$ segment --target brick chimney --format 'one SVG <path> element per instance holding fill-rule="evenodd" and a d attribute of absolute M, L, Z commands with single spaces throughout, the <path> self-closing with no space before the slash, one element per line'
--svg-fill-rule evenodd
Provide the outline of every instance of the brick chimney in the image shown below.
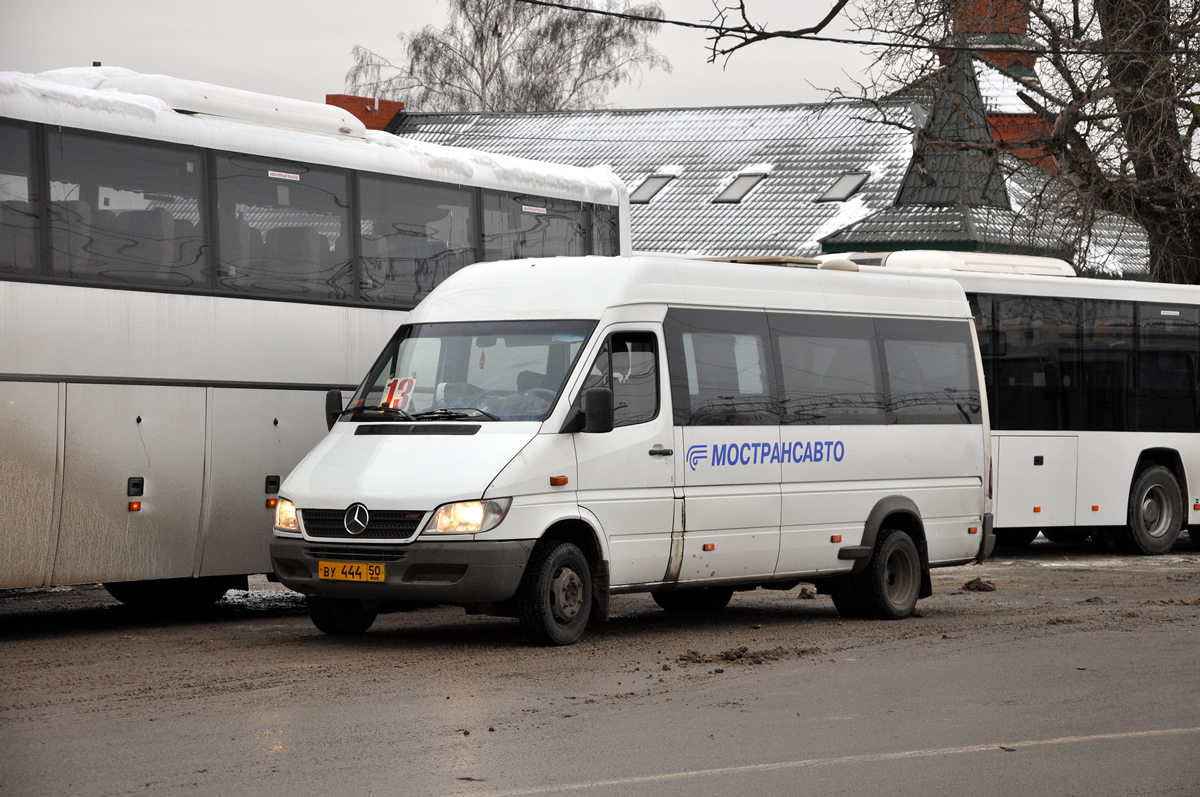
<path fill-rule="evenodd" d="M 363 122 L 367 129 L 376 130 L 384 130 L 388 124 L 396 115 L 404 109 L 404 103 L 393 101 L 360 97 L 341 94 L 326 94 L 326 103 L 339 107 L 353 114 Z"/>
<path fill-rule="evenodd" d="M 953 13 L 953 33 L 948 43 L 958 46 L 1003 47 L 1024 47 L 1031 43 L 1027 36 L 1030 13 L 1026 0 L 954 0 L 951 6 Z M 1030 53 L 981 53 L 980 57 L 1010 71 L 1030 77 L 1034 75 L 1035 54 Z M 946 62 L 946 54 L 942 54 L 942 62 Z"/>

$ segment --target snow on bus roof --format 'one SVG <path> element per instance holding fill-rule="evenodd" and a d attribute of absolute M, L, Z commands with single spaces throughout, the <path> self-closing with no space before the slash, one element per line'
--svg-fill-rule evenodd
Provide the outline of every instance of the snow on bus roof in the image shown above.
<path fill-rule="evenodd" d="M 612 205 L 619 204 L 626 188 L 609 166 L 583 168 L 401 138 L 386 133 L 365 130 L 359 121 L 340 108 L 158 75 L 145 75 L 118 67 L 78 67 L 39 73 L 0 72 L 0 116 L 105 132 L 391 174 Z"/>

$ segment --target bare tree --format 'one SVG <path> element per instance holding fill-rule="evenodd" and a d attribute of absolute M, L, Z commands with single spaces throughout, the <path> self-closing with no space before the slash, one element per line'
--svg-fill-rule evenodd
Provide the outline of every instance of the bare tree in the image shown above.
<path fill-rule="evenodd" d="M 1022 84 L 1021 101 L 1045 123 L 1037 139 L 997 146 L 1039 151 L 1053 160 L 1052 171 L 1075 190 L 1077 205 L 1072 211 L 1085 220 L 1099 213 L 1115 213 L 1134 220 L 1145 229 L 1149 247 L 1149 277 L 1158 281 L 1200 283 L 1200 79 L 1200 2 L 1188 0 L 1026 0 L 1024 5 L 1006 0 L 861 0 L 845 12 L 858 29 L 884 44 L 863 94 L 877 97 L 901 87 L 916 85 L 940 68 L 948 54 L 962 49 L 984 53 L 1002 73 Z M 790 31 L 765 31 L 751 23 L 745 0 L 726 6 L 714 0 L 720 29 L 710 37 L 711 53 L 720 56 L 765 38 L 799 37 Z M 987 32 L 954 26 L 967 5 L 977 19 L 991 20 Z M 1065 193 L 1056 190 L 1045 193 L 1061 203 Z M 837 1 L 830 12 L 840 11 L 845 4 Z"/>
<path fill-rule="evenodd" d="M 406 58 L 396 63 L 362 46 L 354 47 L 355 64 L 345 76 L 349 93 L 402 100 L 411 108 L 423 111 L 563 111 L 598 107 L 611 90 L 628 81 L 643 68 L 671 70 L 669 62 L 648 43 L 664 13 L 656 3 L 622 9 L 629 17 L 578 13 L 506 0 L 449 0 L 449 21 L 443 29 L 427 26 L 417 33 L 398 33 Z M 599 5 L 582 0 L 579 5 L 616 11 L 615 0 L 600 0 Z"/>

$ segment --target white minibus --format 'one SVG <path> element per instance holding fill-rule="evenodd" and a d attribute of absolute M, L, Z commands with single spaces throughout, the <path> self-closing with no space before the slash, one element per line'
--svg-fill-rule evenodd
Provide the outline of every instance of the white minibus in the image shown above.
<path fill-rule="evenodd" d="M 327 411 L 332 429 L 282 484 L 270 554 L 279 581 L 306 595 L 311 620 L 327 634 L 361 633 L 383 612 L 416 600 L 458 604 L 472 612 L 516 617 L 534 643 L 560 645 L 577 641 L 589 619 L 604 619 L 613 593 L 647 592 L 667 611 L 713 611 L 727 605 L 734 591 L 814 583 L 846 617 L 903 618 L 932 590 L 928 569 L 985 558 L 991 551 L 989 428 L 977 342 L 966 297 L 958 283 L 941 277 L 858 273 L 851 264 L 739 264 L 666 257 L 531 258 L 473 265 L 450 277 L 413 310 L 384 349 L 346 409 L 334 391 Z"/>

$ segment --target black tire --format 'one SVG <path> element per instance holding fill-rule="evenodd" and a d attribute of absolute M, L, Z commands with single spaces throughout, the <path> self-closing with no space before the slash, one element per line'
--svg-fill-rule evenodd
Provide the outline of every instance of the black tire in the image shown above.
<path fill-rule="evenodd" d="M 1091 534 L 1091 529 L 1069 528 L 1053 528 L 1051 529 L 1044 529 L 1040 532 L 1051 541 L 1058 544 L 1073 545 L 1078 545 L 1087 542 Z"/>
<path fill-rule="evenodd" d="M 675 612 L 701 614 L 714 613 L 726 607 L 732 598 L 733 588 L 704 588 L 663 591 L 652 591 L 651 595 L 656 604 L 666 611 Z"/>
<path fill-rule="evenodd" d="M 179 578 L 154 580 L 104 583 L 105 588 L 113 598 L 133 608 L 165 615 L 194 612 L 208 607 L 220 600 L 230 587 L 227 578 Z"/>
<path fill-rule="evenodd" d="M 560 646 L 572 644 L 580 638 L 587 624 L 592 608 L 592 580 L 587 559 L 578 547 L 568 542 L 544 542 L 535 547 L 517 593 L 518 618 L 529 639 L 537 645 Z"/>
<path fill-rule="evenodd" d="M 364 633 L 371 627 L 377 616 L 377 611 L 366 608 L 361 600 L 331 598 L 320 596 L 306 596 L 306 604 L 310 618 L 315 626 L 326 635 L 358 635 Z"/>
<path fill-rule="evenodd" d="M 871 618 L 889 620 L 902 619 L 912 614 L 920 593 L 922 577 L 922 564 L 915 544 L 907 532 L 893 530 L 882 530 L 867 568 L 863 572 L 844 577 L 831 586 L 831 595 L 840 614 L 852 618 Z"/>
<path fill-rule="evenodd" d="M 1128 508 L 1128 543 L 1134 552 L 1149 555 L 1166 553 L 1174 547 L 1183 523 L 1183 502 L 1178 483 L 1173 473 L 1166 467 L 1155 465 L 1139 471 L 1130 493 Z"/>
<path fill-rule="evenodd" d="M 1038 536 L 1039 528 L 1006 528 L 994 530 L 997 547 L 1016 548 L 1028 546 Z"/>

